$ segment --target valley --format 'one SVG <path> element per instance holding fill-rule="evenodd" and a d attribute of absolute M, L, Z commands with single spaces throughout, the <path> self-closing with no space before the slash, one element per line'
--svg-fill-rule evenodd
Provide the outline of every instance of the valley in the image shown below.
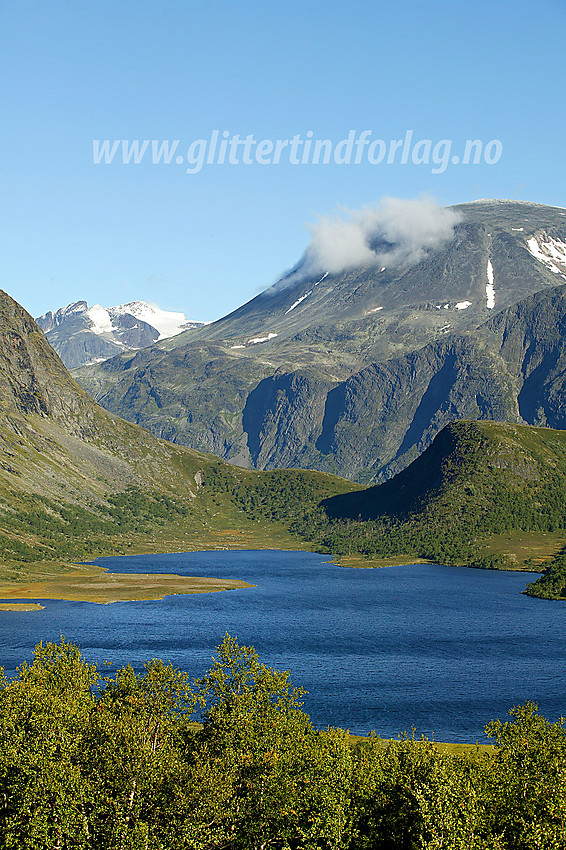
<path fill-rule="evenodd" d="M 428 561 L 491 568 L 534 570 L 549 567 L 547 574 L 527 592 L 559 599 L 566 594 L 566 579 L 561 584 L 566 474 L 566 439 L 564 431 L 495 422 L 465 420 L 445 425 L 428 448 L 405 469 L 382 484 L 368 488 L 349 480 L 314 470 L 248 470 L 202 452 L 166 442 L 102 409 L 74 382 L 30 316 L 5 293 L 0 302 L 3 332 L 0 342 L 2 461 L 0 471 L 3 505 L 0 542 L 2 594 L 7 601 L 37 598 L 90 599 L 100 601 L 133 598 L 159 598 L 167 593 L 230 588 L 230 582 L 201 584 L 179 579 L 116 579 L 82 563 L 100 555 L 236 548 L 305 548 L 348 559 L 350 567 Z M 550 346 L 553 339 L 544 309 L 547 292 L 530 296 L 538 310 L 537 338 L 543 345 L 547 328 Z M 504 331 L 505 346 L 516 353 L 512 335 Z M 523 344 L 536 363 L 533 347 L 524 333 Z M 549 294 L 562 305 L 562 295 Z"/>
<path fill-rule="evenodd" d="M 0 850 L 566 850 L 566 202 L 563 107 L 565 4 L 491 3 L 259 2 L 8 0 L 0 5 L 2 85 L 0 345 Z"/>
<path fill-rule="evenodd" d="M 97 568 L 78 564 L 103 554 L 173 551 L 185 549 L 303 545 L 291 537 L 285 522 L 309 504 L 316 505 L 323 497 L 350 490 L 356 485 L 335 477 L 313 472 L 289 471 L 256 473 L 229 466 L 215 457 L 169 444 L 103 410 L 74 382 L 32 318 L 5 293 L 0 292 L 0 557 L 0 582 L 5 600 L 34 597 L 112 601 L 119 599 L 160 598 L 164 592 L 193 592 L 203 582 L 161 578 L 157 588 L 145 577 L 116 580 Z M 215 585 L 215 590 L 235 586 L 228 581 Z M 234 493 L 246 498 L 240 505 Z"/>

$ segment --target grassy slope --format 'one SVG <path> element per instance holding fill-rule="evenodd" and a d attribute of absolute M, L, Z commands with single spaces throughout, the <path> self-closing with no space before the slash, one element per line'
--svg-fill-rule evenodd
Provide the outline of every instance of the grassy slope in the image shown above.
<path fill-rule="evenodd" d="M 303 548 L 306 544 L 288 531 L 289 522 L 306 506 L 315 506 L 322 498 L 353 488 L 349 482 L 317 473 L 285 471 L 281 473 L 255 473 L 229 466 L 212 458 L 150 438 L 151 446 L 132 440 L 126 443 L 134 458 L 116 461 L 109 453 L 81 442 L 50 426 L 50 455 L 46 456 L 45 435 L 41 430 L 29 432 L 10 457 L 10 470 L 3 469 L 0 478 L 0 492 L 3 509 L 0 520 L 0 598 L 55 598 L 113 601 L 117 599 L 159 598 L 166 593 L 189 592 L 243 586 L 232 582 L 216 583 L 215 588 L 187 579 L 159 577 L 153 580 L 137 576 L 111 577 L 94 567 L 77 567 L 75 562 L 107 554 L 126 554 L 224 548 Z"/>
<path fill-rule="evenodd" d="M 0 292 L 0 568 L 1 594 L 9 598 L 57 595 L 61 598 L 152 598 L 164 595 L 163 580 L 126 578 L 120 583 L 85 566 L 79 574 L 71 564 L 102 554 L 152 552 L 202 548 L 299 547 L 310 545 L 338 554 L 356 553 L 377 558 L 379 563 L 427 559 L 492 567 L 521 566 L 535 570 L 541 559 L 555 556 L 553 580 L 530 590 L 541 595 L 564 596 L 561 567 L 562 530 L 566 528 L 566 432 L 489 422 L 456 422 L 441 431 L 431 447 L 406 470 L 383 485 L 365 490 L 347 481 L 324 473 L 291 470 L 256 472 L 233 467 L 212 456 L 168 443 L 104 411 L 73 381 L 29 315 L 8 296 Z M 180 577 L 171 577 L 172 593 L 181 591 Z M 194 583 L 183 590 L 194 593 Z"/>
<path fill-rule="evenodd" d="M 130 472 L 119 487 L 114 462 L 108 452 L 73 439 L 53 426 L 49 428 L 50 454 L 47 461 L 40 445 L 45 438 L 45 421 L 28 417 L 27 424 L 36 423 L 11 453 L 9 470 L 1 469 L 6 510 L 0 520 L 1 598 L 77 598 L 101 601 L 129 598 L 157 598 L 168 591 L 161 584 L 133 577 L 128 588 L 111 578 L 101 584 L 99 570 L 71 567 L 72 561 L 107 554 L 233 548 L 295 548 L 311 546 L 335 553 L 358 553 L 356 557 L 340 561 L 346 566 L 376 566 L 428 559 L 485 566 L 537 569 L 564 546 L 564 484 L 566 465 L 566 433 L 493 423 L 457 423 L 444 430 L 433 446 L 406 471 L 380 487 L 357 491 L 351 483 L 321 473 L 293 471 L 257 472 L 236 468 L 205 455 L 156 440 L 135 426 L 117 422 L 124 445 L 134 455 L 124 467 Z M 194 592 L 197 588 L 171 576 L 168 592 Z M 321 523 L 317 508 L 322 499 L 333 521 Z M 78 448 L 83 449 L 83 464 L 77 465 Z M 50 464 L 59 472 L 49 477 Z"/>

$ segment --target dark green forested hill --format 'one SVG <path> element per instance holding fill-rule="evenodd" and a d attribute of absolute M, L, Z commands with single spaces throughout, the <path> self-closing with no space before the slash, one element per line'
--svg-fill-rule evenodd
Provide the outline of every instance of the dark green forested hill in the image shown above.
<path fill-rule="evenodd" d="M 329 516 L 375 519 L 381 516 L 393 516 L 405 519 L 411 518 L 444 524 L 470 532 L 474 530 L 494 532 L 503 531 L 512 525 L 535 529 L 562 526 L 566 517 L 566 431 L 479 421 L 453 422 L 443 429 L 430 447 L 406 469 L 383 484 L 350 494 L 335 497 L 324 504 Z"/>
<path fill-rule="evenodd" d="M 512 533 L 552 534 L 566 528 L 566 431 L 490 422 L 454 422 L 442 430 L 428 449 L 407 468 L 382 485 L 333 497 L 322 502 L 323 513 L 312 518 L 320 544 L 335 552 L 358 551 L 368 555 L 410 554 L 447 563 L 461 563 L 485 567 L 517 566 L 512 560 L 489 548 L 491 539 Z M 545 576 L 530 592 L 541 594 L 543 586 L 548 586 L 549 577 Z M 551 569 L 559 570 L 557 559 Z"/>

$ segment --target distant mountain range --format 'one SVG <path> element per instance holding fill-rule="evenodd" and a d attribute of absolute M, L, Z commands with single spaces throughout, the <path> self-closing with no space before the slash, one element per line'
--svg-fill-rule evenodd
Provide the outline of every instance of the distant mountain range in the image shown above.
<path fill-rule="evenodd" d="M 183 313 L 166 311 L 142 301 L 135 301 L 109 308 L 104 308 L 97 304 L 89 308 L 87 302 L 81 300 L 37 318 L 37 323 L 45 332 L 50 343 L 68 368 L 100 362 L 119 353 L 142 348 L 186 330 L 200 327 L 205 323 L 188 320 Z"/>
<path fill-rule="evenodd" d="M 438 240 L 425 240 L 426 220 L 414 236 L 410 221 L 403 222 L 398 244 L 385 230 L 373 234 L 374 255 L 382 260 L 330 272 L 305 257 L 289 275 L 242 307 L 216 322 L 156 343 L 150 348 L 75 371 L 76 378 L 103 406 L 167 439 L 212 452 L 241 465 L 257 468 L 300 467 L 333 472 L 364 483 L 381 482 L 410 463 L 448 422 L 459 419 L 492 419 L 562 428 L 566 426 L 564 396 L 566 316 L 566 210 L 526 202 L 480 201 L 449 208 L 451 225 Z"/>

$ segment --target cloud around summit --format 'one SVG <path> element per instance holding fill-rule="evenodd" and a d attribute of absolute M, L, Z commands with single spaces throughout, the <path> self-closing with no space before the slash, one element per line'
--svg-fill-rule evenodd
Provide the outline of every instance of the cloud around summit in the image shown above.
<path fill-rule="evenodd" d="M 440 206 L 433 198 L 425 197 L 408 200 L 385 196 L 378 204 L 366 206 L 358 210 L 344 210 L 341 215 L 329 216 L 320 216 L 316 222 L 308 226 L 312 237 L 301 263 L 293 272 L 282 280 L 283 286 L 291 285 L 303 278 L 326 272 L 335 274 L 357 267 L 377 266 L 382 267 L 408 267 L 422 260 L 432 251 L 443 247 L 453 239 L 455 227 L 462 221 L 462 215 L 454 210 Z"/>

